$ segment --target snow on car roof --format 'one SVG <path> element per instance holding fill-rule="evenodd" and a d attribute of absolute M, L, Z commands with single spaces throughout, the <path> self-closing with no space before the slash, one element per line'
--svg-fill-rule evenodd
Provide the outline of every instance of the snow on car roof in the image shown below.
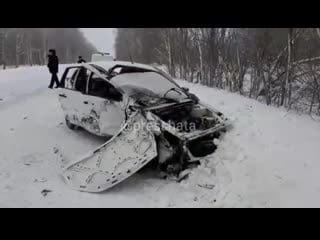
<path fill-rule="evenodd" d="M 102 67 L 107 70 L 108 70 L 116 66 L 117 65 L 125 66 L 130 67 L 135 67 L 147 70 L 157 71 L 158 70 L 153 67 L 148 65 L 138 63 L 134 63 L 123 61 L 102 61 L 98 62 L 91 62 L 88 64 L 94 64 L 98 66 Z"/>

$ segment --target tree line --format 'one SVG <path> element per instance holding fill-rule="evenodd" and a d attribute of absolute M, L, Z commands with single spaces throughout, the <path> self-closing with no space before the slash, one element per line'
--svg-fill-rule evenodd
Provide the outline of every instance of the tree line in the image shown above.
<path fill-rule="evenodd" d="M 90 58 L 92 53 L 97 50 L 86 39 L 80 29 L 76 28 L 0 28 L 0 65 L 7 66 L 32 65 L 46 65 L 48 50 L 52 48 L 56 50 L 60 60 L 60 63 L 68 63 L 75 62 L 80 55 L 88 59 Z"/>
<path fill-rule="evenodd" d="M 115 44 L 117 59 L 165 65 L 172 76 L 212 87 L 223 89 L 263 101 L 269 105 L 274 105 L 313 113 L 320 114 L 320 82 L 319 78 L 320 54 L 320 30 L 316 28 L 119 28 Z"/>

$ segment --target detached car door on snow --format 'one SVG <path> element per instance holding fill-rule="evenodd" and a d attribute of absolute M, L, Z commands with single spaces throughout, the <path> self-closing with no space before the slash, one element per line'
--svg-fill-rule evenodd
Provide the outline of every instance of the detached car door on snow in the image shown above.
<path fill-rule="evenodd" d="M 64 169 L 63 176 L 67 184 L 72 188 L 76 190 L 88 192 L 102 192 L 120 183 L 141 169 L 158 155 L 157 146 L 154 133 L 147 128 L 147 120 L 141 113 L 137 112 L 128 119 L 128 120 L 114 137 L 94 151 L 89 153 L 81 159 L 71 163 Z"/>

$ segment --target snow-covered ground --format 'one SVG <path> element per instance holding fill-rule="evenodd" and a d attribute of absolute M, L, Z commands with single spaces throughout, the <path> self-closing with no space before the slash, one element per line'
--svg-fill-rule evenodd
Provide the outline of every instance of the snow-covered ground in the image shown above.
<path fill-rule="evenodd" d="M 284 110 L 266 106 L 253 100 L 222 91 L 180 81 L 179 82 L 201 97 L 205 102 L 219 109 L 234 121 L 233 128 L 220 140 L 217 152 L 204 160 L 202 165 L 193 171 L 189 179 L 179 183 L 158 179 L 149 174 L 137 174 L 114 188 L 101 194 L 83 193 L 71 190 L 65 185 L 60 176 L 59 157 L 60 152 L 68 159 L 72 159 L 103 143 L 105 139 L 97 137 L 83 131 L 71 131 L 64 124 L 64 117 L 60 108 L 56 90 L 48 90 L 49 76 L 45 67 L 27 67 L 0 71 L 0 207 L 320 207 L 320 123 L 307 117 L 285 112 Z M 49 190 L 46 196 L 40 192 Z"/>
<path fill-rule="evenodd" d="M 49 85 L 50 81 L 50 77 L 48 73 L 48 68 L 41 66 L 32 67 L 28 66 L 23 66 L 25 67 L 14 68 L 0 71 L 0 100 L 1 106 L 4 102 L 9 103 L 13 103 L 29 97 L 34 94 L 42 91 Z M 61 65 L 60 68 L 59 77 L 61 76 L 64 70 L 67 65 Z"/>

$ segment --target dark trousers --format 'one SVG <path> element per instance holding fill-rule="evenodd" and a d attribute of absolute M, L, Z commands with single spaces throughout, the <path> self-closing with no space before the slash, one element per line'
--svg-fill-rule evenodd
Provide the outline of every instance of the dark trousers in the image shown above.
<path fill-rule="evenodd" d="M 57 73 L 52 73 L 51 81 L 49 87 L 49 88 L 53 88 L 53 87 L 56 82 L 56 87 L 60 86 L 59 85 L 59 81 L 58 78 Z"/>

